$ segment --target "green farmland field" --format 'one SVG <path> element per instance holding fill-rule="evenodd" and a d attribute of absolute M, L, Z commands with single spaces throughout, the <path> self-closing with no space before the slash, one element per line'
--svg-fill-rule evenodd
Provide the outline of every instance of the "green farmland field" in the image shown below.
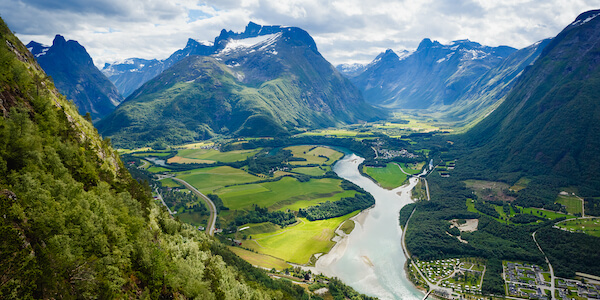
<path fill-rule="evenodd" d="M 232 186 L 219 189 L 215 192 L 223 199 L 224 204 L 232 210 L 247 209 L 251 209 L 253 204 L 263 207 L 270 207 L 284 201 L 284 205 L 290 205 L 298 201 L 305 200 L 311 200 L 319 198 L 330 197 L 343 191 L 340 186 L 341 181 L 338 179 L 327 178 L 321 179 L 312 179 L 307 182 L 300 182 L 296 179 L 292 177 L 284 177 L 277 181 L 254 184 Z"/>
<path fill-rule="evenodd" d="M 393 163 L 388 163 L 385 168 L 368 167 L 364 167 L 363 171 L 371 177 L 378 183 L 383 187 L 387 189 L 392 189 L 401 186 L 407 178 L 407 175 L 403 173 L 397 165 Z"/>
<path fill-rule="evenodd" d="M 245 183 L 262 180 L 259 177 L 249 174 L 244 171 L 227 166 L 221 166 L 219 167 L 215 167 L 203 168 L 177 173 L 177 177 L 186 181 L 203 193 L 211 193 L 215 190 L 225 186 L 230 185 Z"/>
<path fill-rule="evenodd" d="M 311 222 L 301 217 L 301 223 L 294 226 L 290 226 L 272 233 L 258 234 L 252 236 L 254 240 L 248 240 L 243 242 L 243 246 L 251 249 L 259 253 L 270 255 L 294 263 L 303 264 L 307 263 L 313 254 L 320 253 L 326 253 L 332 248 L 335 243 L 331 240 L 335 235 L 334 231 L 340 224 L 349 218 L 357 214 L 359 212 L 354 212 L 347 215 L 336 218 Z"/>
<path fill-rule="evenodd" d="M 559 195 L 556 200 L 556 203 L 558 203 L 566 206 L 566 209 L 569 214 L 577 214 L 577 213 L 581 214 L 582 212 L 582 200 L 578 198 L 575 196 L 571 196 Z"/>
<path fill-rule="evenodd" d="M 186 149 L 178 151 L 178 156 L 185 158 L 207 161 L 234 162 L 244 160 L 260 151 L 260 149 L 244 150 L 238 150 L 226 152 L 221 152 L 217 150 L 211 149 Z"/>
<path fill-rule="evenodd" d="M 306 161 L 294 161 L 290 162 L 292 165 L 323 164 L 331 165 L 332 164 L 339 159 L 343 157 L 343 153 L 337 151 L 326 147 L 320 147 L 308 145 L 304 145 L 302 146 L 293 146 L 285 148 L 284 149 L 292 151 L 293 156 L 306 159 Z"/>

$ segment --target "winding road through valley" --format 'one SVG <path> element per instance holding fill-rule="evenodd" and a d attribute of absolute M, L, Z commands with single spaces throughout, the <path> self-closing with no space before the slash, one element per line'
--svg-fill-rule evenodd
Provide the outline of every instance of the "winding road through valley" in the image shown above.
<path fill-rule="evenodd" d="M 214 236 L 215 226 L 217 214 L 216 207 L 210 199 L 187 182 L 181 179 L 173 177 L 172 179 L 183 184 L 187 188 L 199 197 L 205 201 L 208 206 L 210 213 L 209 219 L 206 227 L 206 231 L 210 236 Z"/>

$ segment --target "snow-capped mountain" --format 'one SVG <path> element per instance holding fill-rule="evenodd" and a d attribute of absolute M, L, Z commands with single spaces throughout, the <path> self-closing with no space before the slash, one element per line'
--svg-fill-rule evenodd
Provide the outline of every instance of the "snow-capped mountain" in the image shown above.
<path fill-rule="evenodd" d="M 249 47 L 266 39 L 273 38 L 284 29 L 289 27 L 275 26 L 263 26 L 250 22 L 242 33 L 237 33 L 223 29 L 214 41 L 200 41 L 190 38 L 184 48 L 173 53 L 169 58 L 162 60 L 146 60 L 138 58 L 132 58 L 110 64 L 105 64 L 102 71 L 117 87 L 124 97 L 128 97 L 138 88 L 148 81 L 186 57 L 194 55 L 200 55 L 205 56 L 222 53 L 226 54 L 245 47 Z"/>
<path fill-rule="evenodd" d="M 306 31 L 296 27 L 264 26 L 250 23 L 242 34 L 223 30 L 215 40 L 211 55 L 189 55 L 140 87 L 114 112 L 99 123 L 98 127 L 103 136 L 110 136 L 114 144 L 126 144 L 130 142 L 151 143 L 160 139 L 172 144 L 205 139 L 220 134 L 239 136 L 283 136 L 308 128 L 318 128 L 378 119 L 385 114 L 366 103 L 357 89 L 328 62 L 321 56 L 313 39 Z"/>
<path fill-rule="evenodd" d="M 390 49 L 378 55 L 374 61 L 368 65 L 364 71 L 350 80 L 362 91 L 366 101 L 378 105 L 390 108 L 421 109 L 452 104 L 457 98 L 469 88 L 471 83 L 517 50 L 508 46 L 491 47 L 467 40 L 458 40 L 446 45 L 425 38 L 415 52 L 403 51 L 399 55 Z"/>
<path fill-rule="evenodd" d="M 345 76 L 348 77 L 353 77 L 358 75 L 363 72 L 366 68 L 366 64 L 355 63 L 351 63 L 353 64 L 340 64 L 336 66 L 336 69 Z"/>

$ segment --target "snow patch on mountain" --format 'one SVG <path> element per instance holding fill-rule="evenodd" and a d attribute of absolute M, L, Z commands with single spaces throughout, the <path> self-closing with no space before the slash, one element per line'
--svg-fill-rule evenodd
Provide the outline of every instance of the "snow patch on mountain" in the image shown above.
<path fill-rule="evenodd" d="M 578 20 L 572 23 L 571 22 L 571 26 L 579 26 L 584 24 L 590 21 L 600 15 L 600 13 L 597 13 L 590 16 L 583 20 Z"/>
<path fill-rule="evenodd" d="M 226 46 L 221 52 L 222 54 L 226 54 L 246 48 L 260 48 L 257 50 L 264 50 L 268 47 L 274 44 L 277 40 L 283 33 L 277 33 L 275 34 L 271 34 L 249 38 L 241 39 L 232 39 L 228 42 Z"/>
<path fill-rule="evenodd" d="M 401 61 L 405 59 L 414 53 L 414 51 L 402 50 L 395 53 L 399 56 L 398 57 L 399 61 Z"/>

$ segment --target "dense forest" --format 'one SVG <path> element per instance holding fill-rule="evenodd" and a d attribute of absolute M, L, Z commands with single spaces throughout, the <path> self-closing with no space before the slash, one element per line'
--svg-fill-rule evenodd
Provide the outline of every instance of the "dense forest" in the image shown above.
<path fill-rule="evenodd" d="M 4 212 L 0 222 L 0 268 L 1 272 L 0 299 L 60 298 L 135 298 L 265 299 L 320 299 L 317 295 L 310 297 L 305 289 L 288 281 L 272 280 L 264 271 L 253 267 L 195 228 L 173 219 L 164 209 L 153 202 L 148 186 L 133 180 L 108 142 L 100 139 L 90 122 L 78 114 L 75 106 L 55 91 L 51 81 L 41 70 L 30 53 L 0 19 L 0 93 L 0 209 Z M 332 291 L 340 290 L 339 284 L 332 284 Z M 346 286 L 341 295 L 350 295 Z"/>
<path fill-rule="evenodd" d="M 354 211 L 363 210 L 372 206 L 375 204 L 375 199 L 369 194 L 357 194 L 353 197 L 345 197 L 337 201 L 332 202 L 328 201 L 315 206 L 299 209 L 299 215 L 306 217 L 307 219 L 311 221 L 327 219 L 342 216 Z"/>

